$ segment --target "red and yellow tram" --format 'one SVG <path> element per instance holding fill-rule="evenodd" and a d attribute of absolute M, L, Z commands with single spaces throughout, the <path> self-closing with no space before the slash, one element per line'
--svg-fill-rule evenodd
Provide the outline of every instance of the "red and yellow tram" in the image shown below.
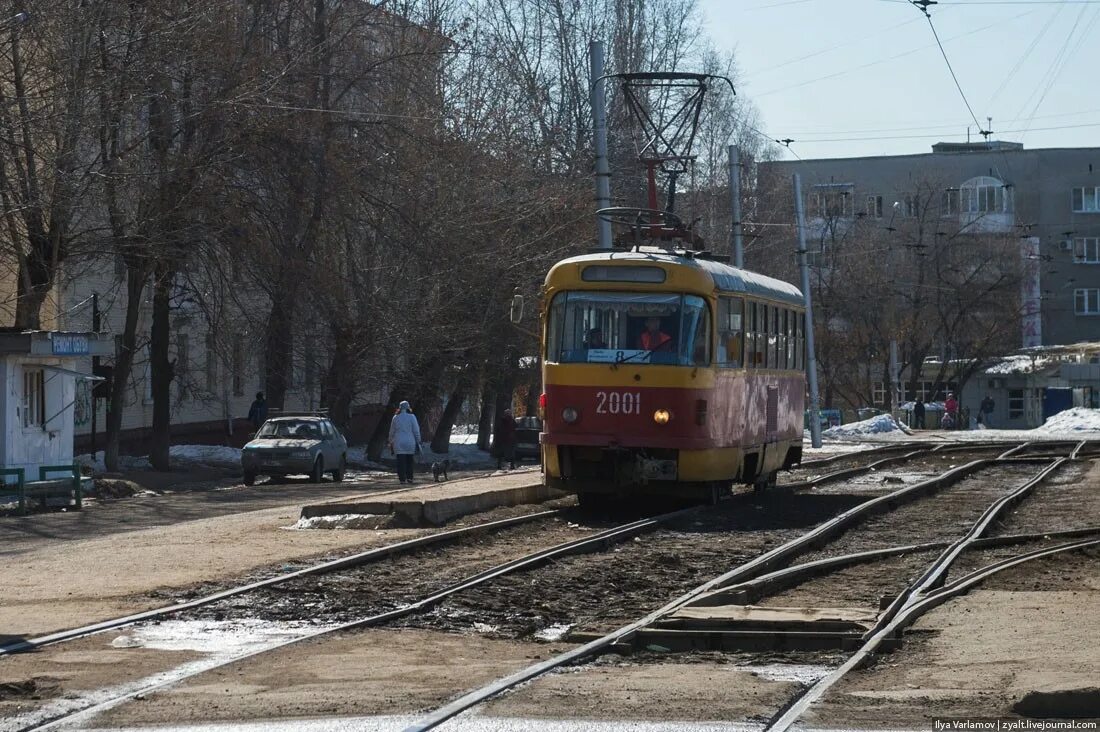
<path fill-rule="evenodd" d="M 734 483 L 773 484 L 777 471 L 801 461 L 805 383 L 805 321 L 802 293 L 792 285 L 689 252 L 673 252 L 655 247 L 577 256 L 555 264 L 545 279 L 542 320 L 544 430 L 540 440 L 547 483 L 577 493 L 584 500 L 641 493 L 714 497 Z"/>

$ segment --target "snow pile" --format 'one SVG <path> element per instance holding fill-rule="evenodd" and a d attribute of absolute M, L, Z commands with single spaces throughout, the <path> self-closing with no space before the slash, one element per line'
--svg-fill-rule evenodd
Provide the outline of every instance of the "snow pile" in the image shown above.
<path fill-rule="evenodd" d="M 1056 360 L 1049 356 L 1020 354 L 1002 358 L 1000 362 L 985 369 L 984 373 L 992 375 L 1023 374 L 1037 371 Z"/>
<path fill-rule="evenodd" d="M 227 465 L 236 467 L 240 465 L 241 455 L 241 449 L 226 446 L 206 445 L 177 445 L 170 447 L 170 457 L 172 461 L 183 463 L 196 463 L 210 465 Z"/>
<path fill-rule="evenodd" d="M 173 464 L 185 466 L 194 465 L 204 465 L 222 467 L 240 467 L 240 449 L 225 446 L 199 445 L 176 445 L 169 448 L 170 459 Z M 147 455 L 139 457 L 133 456 L 119 455 L 119 471 L 132 471 L 151 470 L 152 466 Z M 93 456 L 89 454 L 78 455 L 74 458 L 77 463 L 90 469 L 95 473 L 107 473 L 104 451 L 99 451 Z"/>
<path fill-rule="evenodd" d="M 1036 428 L 1033 432 L 1050 433 L 1059 433 L 1093 431 L 1100 431 L 1100 409 L 1094 409 L 1075 407 L 1059 413 L 1051 417 L 1040 427 Z"/>
<path fill-rule="evenodd" d="M 891 415 L 883 414 L 862 421 L 831 427 L 822 432 L 823 437 L 834 438 L 843 438 L 903 431 Z"/>
<path fill-rule="evenodd" d="M 389 520 L 390 516 L 379 516 L 371 514 L 342 514 L 301 518 L 293 525 L 287 528 L 294 530 L 304 530 L 327 529 L 333 530 L 350 529 L 377 529 Z"/>
<path fill-rule="evenodd" d="M 74 461 L 83 467 L 89 468 L 95 473 L 107 473 L 104 451 L 97 451 L 93 457 L 90 453 L 75 456 Z M 140 457 L 119 455 L 119 471 L 151 470 L 152 466 L 147 457 Z"/>

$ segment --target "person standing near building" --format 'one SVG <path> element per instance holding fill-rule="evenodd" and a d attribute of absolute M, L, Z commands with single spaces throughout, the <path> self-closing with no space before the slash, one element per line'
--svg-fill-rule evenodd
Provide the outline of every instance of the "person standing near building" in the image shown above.
<path fill-rule="evenodd" d="M 494 430 L 494 452 L 497 459 L 497 470 L 501 469 L 505 459 L 509 462 L 510 469 L 515 469 L 515 445 L 516 439 L 515 422 L 511 409 L 506 409 L 498 420 Z"/>
<path fill-rule="evenodd" d="M 913 413 L 914 422 L 913 427 L 916 429 L 925 429 L 925 406 L 922 399 L 918 397 L 914 404 Z"/>
<path fill-rule="evenodd" d="M 257 392 L 254 402 L 251 404 L 248 415 L 248 419 L 255 429 L 259 429 L 267 419 L 268 413 L 268 407 L 263 392 Z"/>
<path fill-rule="evenodd" d="M 982 422 L 986 428 L 991 428 L 991 418 L 995 405 L 994 401 L 989 394 L 986 394 L 980 404 L 979 412 Z"/>
<path fill-rule="evenodd" d="M 421 434 L 418 421 L 411 411 L 411 406 L 408 401 L 402 401 L 399 405 L 397 414 L 392 418 L 389 433 L 389 446 L 396 459 L 397 465 L 397 471 L 400 483 L 412 483 L 414 471 L 414 455 L 420 451 Z"/>

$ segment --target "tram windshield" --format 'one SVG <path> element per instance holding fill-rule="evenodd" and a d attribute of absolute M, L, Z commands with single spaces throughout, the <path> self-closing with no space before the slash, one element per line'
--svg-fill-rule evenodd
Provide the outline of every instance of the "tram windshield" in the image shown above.
<path fill-rule="evenodd" d="M 710 329 L 708 308 L 704 299 L 698 296 L 670 293 L 567 292 L 556 295 L 550 307 L 547 337 L 546 360 L 559 363 L 630 363 L 696 366 L 709 364 Z"/>

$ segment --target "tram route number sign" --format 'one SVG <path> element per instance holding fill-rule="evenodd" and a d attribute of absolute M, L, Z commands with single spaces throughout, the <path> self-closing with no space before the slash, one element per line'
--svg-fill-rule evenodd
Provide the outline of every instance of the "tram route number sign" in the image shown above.
<path fill-rule="evenodd" d="M 587 352 L 587 361 L 590 363 L 619 363 L 626 362 L 643 364 L 642 363 L 651 363 L 652 352 L 644 349 L 589 349 Z"/>

